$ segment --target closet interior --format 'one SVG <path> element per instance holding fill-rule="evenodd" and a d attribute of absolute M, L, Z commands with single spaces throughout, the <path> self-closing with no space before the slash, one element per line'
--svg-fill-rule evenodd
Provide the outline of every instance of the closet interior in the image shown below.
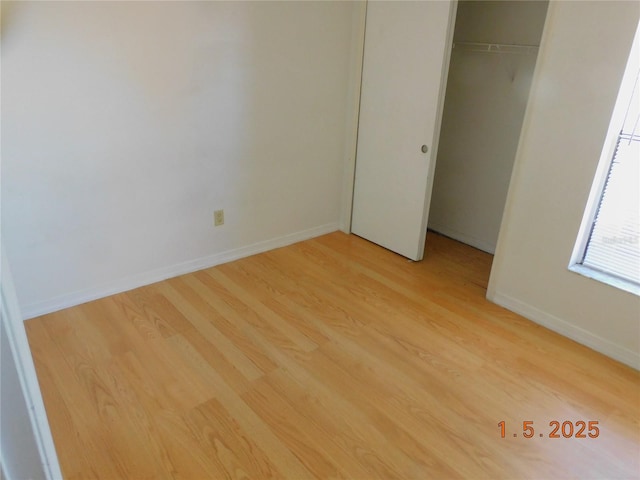
<path fill-rule="evenodd" d="M 490 253 L 494 253 L 538 51 L 548 5 L 548 1 L 459 1 L 449 69 L 429 220 L 430 229 Z"/>

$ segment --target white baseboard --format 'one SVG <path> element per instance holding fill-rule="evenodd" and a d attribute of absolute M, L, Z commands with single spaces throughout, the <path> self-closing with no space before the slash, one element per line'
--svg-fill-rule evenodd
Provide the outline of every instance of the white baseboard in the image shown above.
<path fill-rule="evenodd" d="M 249 256 L 285 246 L 336 231 L 338 227 L 338 223 L 330 223 L 246 246 L 207 256 L 120 279 L 114 282 L 60 296 L 44 301 L 22 306 L 23 318 L 28 319 L 74 306 L 101 298 L 137 288 L 177 276 L 208 268 Z"/>
<path fill-rule="evenodd" d="M 590 348 L 607 356 L 623 363 L 637 370 L 640 370 L 640 354 L 639 354 L 572 324 L 558 317 L 504 294 L 496 293 L 486 298 L 491 301 L 512 311 L 519 314 L 532 321 Z"/>
<path fill-rule="evenodd" d="M 494 254 L 496 246 L 472 236 L 467 235 L 437 224 L 429 224 L 428 228 L 447 237 L 454 239 L 488 253 Z"/>

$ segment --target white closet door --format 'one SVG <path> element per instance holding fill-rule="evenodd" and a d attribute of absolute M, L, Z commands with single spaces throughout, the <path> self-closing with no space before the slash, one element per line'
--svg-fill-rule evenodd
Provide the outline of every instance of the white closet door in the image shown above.
<path fill-rule="evenodd" d="M 388 2 L 369 1 L 367 11 L 360 112 L 352 220 L 352 232 L 411 259 L 420 260 L 423 256 L 433 175 L 455 14 L 455 2 L 446 1 Z"/>

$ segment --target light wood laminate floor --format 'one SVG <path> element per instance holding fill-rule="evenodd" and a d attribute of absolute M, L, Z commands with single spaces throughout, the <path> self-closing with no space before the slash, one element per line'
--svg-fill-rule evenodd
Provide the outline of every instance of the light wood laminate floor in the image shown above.
<path fill-rule="evenodd" d="M 492 256 L 435 234 L 429 234 L 425 261 L 414 263 L 355 236 L 335 233 L 26 321 L 26 326 L 64 478 L 144 479 L 151 478 L 213 479 L 242 478 L 330 479 L 633 478 L 640 477 L 640 373 L 484 300 Z M 565 434 L 581 420 L 600 430 L 597 438 L 575 438 L 578 428 L 570 438 L 550 438 L 553 422 L 566 423 Z M 523 438 L 523 421 L 533 421 L 533 438 Z M 500 422 L 505 421 L 505 438 L 501 436 Z"/>

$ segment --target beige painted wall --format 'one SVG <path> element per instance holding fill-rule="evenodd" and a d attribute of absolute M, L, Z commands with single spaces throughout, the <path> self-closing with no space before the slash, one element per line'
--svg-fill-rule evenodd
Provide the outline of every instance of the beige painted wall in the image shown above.
<path fill-rule="evenodd" d="M 3 2 L 2 47 L 2 228 L 21 306 L 27 317 L 337 229 L 340 214 L 349 103 L 353 12 L 361 15 L 362 5 L 348 2 L 29 2 Z M 225 226 L 213 228 L 213 210 L 225 209 Z"/>
<path fill-rule="evenodd" d="M 611 1 L 591 2 L 551 2 L 517 155 L 490 281 L 488 298 L 533 320 L 630 365 L 640 368 L 640 298 L 631 294 L 568 271 L 568 265 L 583 215 L 621 80 L 640 14 L 640 3 Z"/>
<path fill-rule="evenodd" d="M 538 45 L 540 40 L 541 28 L 545 21 L 547 0 L 461 0 L 458 4 L 454 42 L 509 43 L 532 45 Z"/>

